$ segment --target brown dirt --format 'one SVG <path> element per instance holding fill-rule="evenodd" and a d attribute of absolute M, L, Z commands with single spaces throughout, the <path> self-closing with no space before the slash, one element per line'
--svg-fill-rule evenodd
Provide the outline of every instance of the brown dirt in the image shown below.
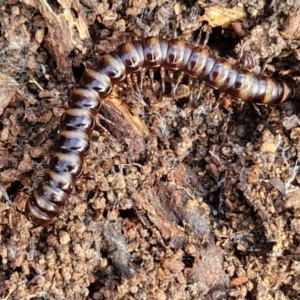
<path fill-rule="evenodd" d="M 208 45 L 221 56 L 232 57 L 231 62 L 239 64 L 234 58 L 240 54 L 254 62 L 254 71 L 266 63 L 266 73 L 291 77 L 297 82 L 299 50 L 299 2 L 274 0 L 208 1 L 121 1 L 73 0 L 71 6 L 67 0 L 0 0 L 0 196 L 0 299 L 220 299 L 300 299 L 300 180 L 299 176 L 300 120 L 297 115 L 299 104 L 293 100 L 281 105 L 255 108 L 225 96 L 224 101 L 217 103 L 218 93 L 203 85 L 200 101 L 188 100 L 190 94 L 195 97 L 200 87 L 196 85 L 192 91 L 184 84 L 180 85 L 174 98 L 152 90 L 148 75 L 144 77 L 143 91 L 134 96 L 128 86 L 105 101 L 101 114 L 113 124 L 100 118 L 92 137 L 93 143 L 85 164 L 85 171 L 67 205 L 64 212 L 52 226 L 45 228 L 33 224 L 21 213 L 30 194 L 47 170 L 50 154 L 59 125 L 59 119 L 67 105 L 68 96 L 85 65 L 93 64 L 101 53 L 113 50 L 120 42 L 151 35 L 179 38 L 195 44 L 201 21 L 207 20 L 213 28 Z"/>

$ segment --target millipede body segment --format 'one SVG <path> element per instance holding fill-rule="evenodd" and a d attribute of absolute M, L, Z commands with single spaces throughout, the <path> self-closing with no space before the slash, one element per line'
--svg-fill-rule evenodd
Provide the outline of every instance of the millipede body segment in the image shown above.
<path fill-rule="evenodd" d="M 211 50 L 205 46 L 192 46 L 178 39 L 167 40 L 155 37 L 150 37 L 137 41 L 127 42 L 120 45 L 112 52 L 102 56 L 93 70 L 86 70 L 77 87 L 73 92 L 69 101 L 69 107 L 61 119 L 61 130 L 56 141 L 56 154 L 50 159 L 50 170 L 44 181 L 40 183 L 27 202 L 26 207 L 26 213 L 33 220 L 42 225 L 50 223 L 60 214 L 74 187 L 75 180 L 81 175 L 83 168 L 83 161 L 90 147 L 90 137 L 95 124 L 95 116 L 99 112 L 101 101 L 111 93 L 113 86 L 125 80 L 127 75 L 145 70 L 159 68 L 171 71 L 176 71 L 197 81 L 205 81 L 209 86 L 226 92 L 235 98 L 264 104 L 279 103 L 283 102 L 294 96 L 294 89 L 283 80 L 255 74 L 245 69 L 238 69 L 233 66 L 225 59 L 214 56 Z"/>

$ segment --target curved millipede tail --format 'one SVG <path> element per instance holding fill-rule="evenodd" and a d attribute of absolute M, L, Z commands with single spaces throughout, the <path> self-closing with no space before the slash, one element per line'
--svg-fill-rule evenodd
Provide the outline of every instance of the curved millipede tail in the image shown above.
<path fill-rule="evenodd" d="M 238 69 L 233 66 L 225 59 L 215 56 L 207 46 L 193 46 L 177 39 L 168 40 L 155 37 L 149 37 L 138 41 L 127 42 L 118 46 L 116 50 L 102 56 L 93 70 L 86 70 L 78 86 L 71 95 L 69 102 L 69 108 L 63 115 L 61 119 L 61 131 L 56 140 L 56 154 L 50 159 L 50 170 L 45 179 L 32 194 L 26 205 L 26 212 L 29 217 L 41 225 L 46 225 L 54 221 L 61 212 L 74 188 L 75 180 L 81 175 L 83 167 L 83 161 L 89 149 L 90 143 L 90 137 L 95 124 L 95 117 L 100 108 L 101 100 L 111 93 L 113 85 L 117 84 L 126 79 L 127 75 L 148 69 L 161 68 L 171 71 L 178 71 L 182 74 L 198 81 L 204 81 L 213 88 L 226 92 L 236 99 L 263 104 L 280 103 L 285 101 L 294 96 L 294 88 L 284 80 L 272 78 L 262 75 L 254 74 L 245 69 Z"/>

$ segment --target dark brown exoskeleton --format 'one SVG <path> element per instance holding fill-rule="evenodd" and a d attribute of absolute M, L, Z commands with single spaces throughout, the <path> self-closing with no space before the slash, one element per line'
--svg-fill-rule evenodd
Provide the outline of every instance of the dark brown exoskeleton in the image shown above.
<path fill-rule="evenodd" d="M 95 124 L 95 116 L 99 112 L 101 101 L 111 93 L 113 86 L 125 80 L 127 75 L 146 69 L 162 68 L 171 71 L 176 71 L 195 80 L 204 81 L 212 87 L 226 92 L 236 99 L 264 104 L 281 103 L 294 96 L 294 88 L 284 80 L 272 78 L 262 75 L 256 75 L 245 69 L 238 69 L 231 65 L 227 60 L 214 56 L 211 50 L 205 46 L 193 46 L 177 39 L 168 40 L 155 37 L 149 37 L 141 40 L 121 44 L 115 51 L 103 55 L 93 70 L 86 70 L 77 88 L 73 92 L 69 101 L 69 108 L 63 115 L 61 119 L 61 130 L 56 141 L 56 154 L 50 159 L 50 170 L 45 179 L 32 194 L 26 205 L 26 212 L 30 218 L 42 225 L 46 225 L 54 220 L 61 212 L 74 188 L 75 180 L 81 175 L 83 167 L 83 160 L 89 150 L 91 134 Z"/>

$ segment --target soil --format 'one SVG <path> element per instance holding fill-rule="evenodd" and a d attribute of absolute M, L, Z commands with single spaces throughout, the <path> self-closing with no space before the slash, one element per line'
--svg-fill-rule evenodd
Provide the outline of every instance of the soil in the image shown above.
<path fill-rule="evenodd" d="M 300 1 L 272 0 L 151 1 L 45 0 L 0 0 L 0 275 L 0 299 L 149 299 L 173 300 L 194 299 L 300 299 L 300 179 L 299 175 L 300 127 L 298 95 Z M 85 170 L 63 212 L 54 223 L 47 227 L 37 226 L 24 215 L 25 203 L 47 171 L 61 116 L 66 108 L 69 95 L 86 67 L 93 66 L 102 53 L 111 51 L 122 42 L 152 36 L 181 39 L 196 45 L 202 24 L 209 23 L 211 29 L 208 44 L 215 54 L 227 58 L 231 63 L 249 68 L 254 72 L 289 79 L 296 88 L 296 98 L 279 105 L 261 106 L 236 100 L 201 83 L 189 84 L 186 78 L 179 84 L 174 96 L 170 91 L 177 78 L 168 80 L 166 92 L 161 92 L 159 72 L 155 72 L 153 83 L 148 72 L 119 85 L 103 103 L 92 138 L 91 149 L 85 161 Z M 142 89 L 133 88 L 132 80 L 137 80 Z"/>

